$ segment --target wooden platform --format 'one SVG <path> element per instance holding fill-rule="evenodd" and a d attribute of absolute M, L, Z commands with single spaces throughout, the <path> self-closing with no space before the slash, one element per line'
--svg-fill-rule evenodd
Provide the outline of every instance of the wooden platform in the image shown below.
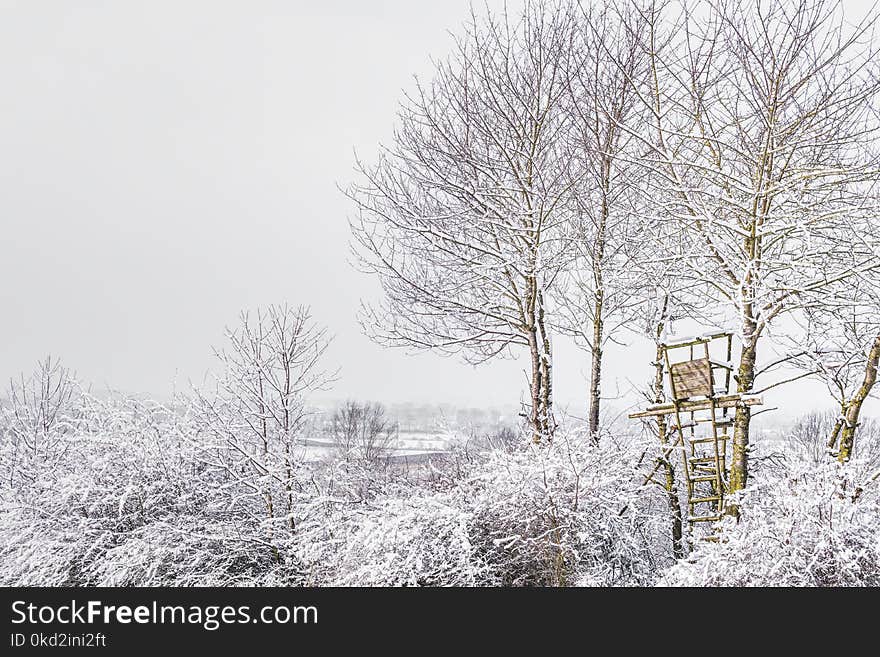
<path fill-rule="evenodd" d="M 763 404 L 762 397 L 755 395 L 743 395 L 735 394 L 715 397 L 715 408 L 734 408 L 740 406 L 758 406 Z M 649 406 L 646 410 L 631 414 L 627 417 L 634 419 L 653 417 L 673 414 L 677 411 L 675 405 L 671 403 Z M 678 411 L 685 412 L 711 410 L 713 402 L 709 399 L 699 399 L 695 400 L 680 401 Z"/>

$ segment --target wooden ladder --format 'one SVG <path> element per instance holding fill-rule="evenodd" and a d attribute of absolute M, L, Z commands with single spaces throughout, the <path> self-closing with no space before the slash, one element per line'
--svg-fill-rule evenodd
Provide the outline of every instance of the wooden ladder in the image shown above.
<path fill-rule="evenodd" d="M 719 521 L 723 516 L 724 508 L 724 497 L 727 487 L 727 446 L 730 436 L 721 430 L 722 422 L 711 422 L 711 435 L 700 438 L 693 436 L 686 439 L 689 448 L 686 452 L 686 465 L 685 469 L 688 497 L 688 519 L 690 523 Z M 714 403 L 711 413 L 715 414 Z"/>
<path fill-rule="evenodd" d="M 670 347 L 664 349 L 666 369 L 673 400 L 675 423 L 672 427 L 678 434 L 675 444 L 681 447 L 682 462 L 687 488 L 688 520 L 691 524 L 718 521 L 724 516 L 724 498 L 727 487 L 727 446 L 730 439 L 727 429 L 733 424 L 726 407 L 718 405 L 718 395 L 728 395 L 732 372 L 730 368 L 716 363 L 710 355 L 708 338 L 672 348 L 689 347 L 691 360 L 673 365 L 669 355 Z M 684 406 L 695 394 L 706 398 L 708 417 L 699 417 L 693 405 Z M 726 369 L 723 390 L 718 390 L 715 385 L 715 369 Z M 697 359 L 694 347 L 703 346 L 705 357 Z M 727 344 L 728 362 L 732 351 L 732 338 Z M 701 425 L 708 426 L 708 433 L 697 433 Z"/>

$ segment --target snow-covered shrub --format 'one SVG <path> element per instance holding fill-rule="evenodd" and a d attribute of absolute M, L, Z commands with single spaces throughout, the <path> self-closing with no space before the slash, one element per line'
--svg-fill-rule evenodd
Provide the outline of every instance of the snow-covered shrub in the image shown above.
<path fill-rule="evenodd" d="M 351 509 L 321 542 L 324 549 L 316 552 L 317 559 L 313 558 L 311 576 L 315 584 L 373 586 L 472 586 L 489 583 L 491 579 L 490 569 L 471 544 L 469 512 L 451 503 L 455 496 L 414 494 L 406 497 L 384 499 L 361 508 Z M 312 552 L 306 545 L 301 547 L 304 554 Z M 311 540 L 306 534 L 300 540 Z"/>
<path fill-rule="evenodd" d="M 393 493 L 370 500 L 336 500 L 326 518 L 315 516 L 310 527 L 301 523 L 297 539 L 297 551 L 312 582 L 344 585 L 537 586 L 575 584 L 598 585 L 644 584 L 652 582 L 658 568 L 669 564 L 668 520 L 652 499 L 636 490 L 632 463 L 638 455 L 631 445 L 611 443 L 598 447 L 578 436 L 568 439 L 561 433 L 551 445 L 501 449 L 470 459 L 459 478 L 439 478 L 434 488 L 395 486 Z M 464 468 L 462 461 L 453 461 L 456 468 Z"/>
<path fill-rule="evenodd" d="M 880 500 L 877 493 L 878 484 L 854 474 L 860 470 L 859 464 L 843 467 L 831 462 L 816 464 L 802 461 L 791 464 L 787 475 L 774 477 L 764 474 L 754 480 L 743 494 L 741 519 L 738 523 L 731 518 L 724 522 L 721 542 L 700 544 L 690 558 L 681 562 L 666 573 L 660 583 L 671 586 L 880 586 Z"/>
<path fill-rule="evenodd" d="M 0 549 L 0 585 L 74 586 L 188 586 L 275 585 L 296 585 L 302 583 L 304 577 L 294 561 L 277 554 L 292 554 L 281 541 L 274 549 L 265 541 L 253 536 L 236 535 L 233 524 L 226 522 L 211 522 L 203 517 L 175 517 L 172 524 L 159 521 L 144 525 L 132 531 L 118 532 L 103 528 L 91 518 L 76 517 L 66 521 L 59 518 L 37 518 L 31 515 L 6 513 L 0 519 L 4 529 Z"/>
<path fill-rule="evenodd" d="M 668 537 L 664 534 L 662 513 L 651 513 L 651 498 L 636 491 L 634 463 L 638 455 L 631 444 L 606 441 L 596 446 L 584 436 L 559 434 L 551 445 L 530 447 L 514 452 L 493 452 L 485 465 L 461 484 L 463 501 L 472 511 L 472 541 L 493 569 L 495 582 L 506 585 L 625 585 L 651 582 L 657 567 L 668 560 Z"/>
<path fill-rule="evenodd" d="M 163 523 L 154 523 L 128 535 L 124 539 L 106 550 L 85 572 L 91 582 L 112 586 L 179 586 L 298 585 L 302 583 L 302 574 L 295 562 L 279 555 L 289 553 L 283 539 L 270 543 L 271 536 L 237 535 L 232 524 L 225 522 L 214 522 L 197 516 L 189 518 L 177 518 L 174 525 Z"/>
<path fill-rule="evenodd" d="M 270 545 L 273 528 L 249 523 L 229 512 L 221 484 L 198 458 L 189 436 L 194 431 L 184 414 L 156 403 L 117 397 L 101 400 L 85 395 L 79 400 L 76 427 L 65 435 L 65 449 L 51 470 L 41 466 L 31 485 L 5 485 L 0 512 L 0 585 L 178 585 L 251 583 L 270 571 L 275 581 L 286 579 L 288 550 Z"/>
<path fill-rule="evenodd" d="M 190 407 L 175 408 L 115 395 L 102 400 L 81 393 L 64 431 L 63 449 L 55 453 L 50 467 L 17 460 L 15 482 L 0 481 L 0 585 L 433 585 L 471 586 L 650 583 L 670 561 L 666 501 L 638 489 L 637 463 L 645 445 L 607 435 L 598 446 L 575 432 L 560 431 L 552 444 L 537 446 L 526 441 L 458 450 L 408 469 L 390 463 L 378 469 L 361 460 L 293 461 L 283 492 L 291 507 L 273 516 L 265 514 L 262 497 L 249 489 L 263 481 L 234 474 L 203 443 L 203 426 Z"/>

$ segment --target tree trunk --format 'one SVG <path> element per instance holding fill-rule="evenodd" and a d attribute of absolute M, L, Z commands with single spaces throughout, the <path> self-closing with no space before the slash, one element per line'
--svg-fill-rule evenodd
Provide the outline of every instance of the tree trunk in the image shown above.
<path fill-rule="evenodd" d="M 596 294 L 593 325 L 593 339 L 591 349 L 591 368 L 589 412 L 589 431 L 594 440 L 598 442 L 598 433 L 600 425 L 601 385 L 603 350 L 603 338 L 604 330 L 602 313 L 603 309 L 603 296 L 601 292 Z"/>
<path fill-rule="evenodd" d="M 610 210 L 608 200 L 611 172 L 611 162 L 605 157 L 602 168 L 602 201 L 593 249 L 592 268 L 594 294 L 593 303 L 593 325 L 591 351 L 591 370 L 589 412 L 589 430 L 594 441 L 598 441 L 598 433 L 600 426 L 601 384 L 604 335 L 605 290 L 604 271 L 608 219 Z"/>
<path fill-rule="evenodd" d="M 663 464 L 665 472 L 665 487 L 669 509 L 672 517 L 671 528 L 673 554 L 676 559 L 685 557 L 684 550 L 682 515 L 681 507 L 676 484 L 674 467 L 670 459 L 666 457 Z M 663 356 L 661 348 L 658 344 L 657 352 L 655 385 L 656 395 L 654 401 L 658 404 L 665 402 L 663 391 Z M 664 450 L 668 444 L 669 440 L 666 417 L 662 415 L 657 418 L 659 440 Z"/>
<path fill-rule="evenodd" d="M 734 421 L 733 450 L 729 482 L 729 492 L 734 493 L 745 488 L 748 477 L 748 457 L 751 415 L 751 408 L 741 404 L 737 407 Z M 754 384 L 757 354 L 757 341 L 758 337 L 755 333 L 755 326 L 748 326 L 746 343 L 743 347 L 737 379 L 738 384 L 737 391 L 741 394 L 747 394 L 751 392 Z M 735 515 L 736 510 L 732 509 Z"/>
<path fill-rule="evenodd" d="M 878 375 L 878 364 L 880 364 L 880 335 L 878 335 L 869 351 L 867 361 L 864 379 L 859 389 L 847 405 L 845 418 L 840 435 L 840 445 L 838 456 L 840 462 L 844 463 L 850 459 L 853 450 L 855 436 L 859 423 L 861 410 L 877 381 Z"/>
<path fill-rule="evenodd" d="M 546 329 L 544 301 L 543 293 L 539 291 L 538 300 L 538 323 L 541 353 L 541 380 L 542 384 L 541 397 L 541 412 L 546 438 L 551 439 L 555 429 L 555 423 L 553 415 L 552 388 L 552 352 L 549 335 Z"/>
<path fill-rule="evenodd" d="M 528 329 L 527 338 L 531 362 L 530 391 L 530 405 L 527 416 L 533 435 L 533 442 L 539 443 L 545 440 L 551 440 L 555 427 L 552 406 L 552 354 L 549 335 L 545 323 L 544 301 L 542 292 L 538 291 L 534 297 L 534 324 Z"/>
<path fill-rule="evenodd" d="M 683 532 L 682 512 L 675 479 L 675 472 L 670 459 L 666 458 L 664 463 L 665 469 L 665 486 L 667 501 L 671 515 L 671 529 L 673 556 L 677 559 L 682 559 L 685 555 Z M 658 430 L 661 434 L 661 444 L 665 447 L 668 443 L 668 437 L 666 433 L 665 419 L 660 419 Z"/>
<path fill-rule="evenodd" d="M 544 428 L 541 421 L 541 402 L 543 394 L 542 375 L 543 370 L 541 354 L 536 327 L 532 327 L 528 334 L 528 341 L 531 361 L 530 404 L 528 415 L 533 434 L 533 442 L 540 443 L 544 436 Z"/>
<path fill-rule="evenodd" d="M 829 438 L 827 442 L 827 447 L 830 451 L 837 445 L 845 420 L 847 413 L 847 405 L 845 402 L 842 406 L 840 414 L 833 427 Z"/>
<path fill-rule="evenodd" d="M 671 531 L 673 554 L 676 559 L 682 559 L 685 555 L 683 533 L 682 512 L 675 479 L 675 470 L 670 458 L 666 457 L 663 461 L 665 476 L 664 486 L 666 493 L 668 506 L 671 514 Z M 665 402 L 664 385 L 664 353 L 661 345 L 658 341 L 656 350 L 655 363 L 655 376 L 653 384 L 653 403 L 658 404 Z M 669 441 L 667 420 L 665 414 L 657 417 L 657 430 L 660 443 L 665 451 Z M 663 327 L 662 322 L 658 327 L 657 338 L 662 334 Z"/>

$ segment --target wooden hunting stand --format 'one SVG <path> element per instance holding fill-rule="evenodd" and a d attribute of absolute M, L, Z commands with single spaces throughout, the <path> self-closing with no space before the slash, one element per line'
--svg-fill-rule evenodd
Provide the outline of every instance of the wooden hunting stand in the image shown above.
<path fill-rule="evenodd" d="M 651 406 L 645 410 L 630 415 L 630 419 L 651 418 L 663 420 L 672 415 L 672 424 L 666 425 L 667 435 L 675 438 L 665 443 L 661 457 L 644 482 L 649 483 L 675 450 L 681 452 L 683 469 L 687 486 L 688 520 L 691 524 L 719 521 L 724 515 L 724 497 L 729 487 L 728 446 L 731 442 L 730 429 L 733 425 L 732 407 L 762 405 L 761 397 L 731 393 L 733 380 L 733 333 L 717 332 L 661 345 L 662 363 L 666 377 L 670 402 Z"/>

